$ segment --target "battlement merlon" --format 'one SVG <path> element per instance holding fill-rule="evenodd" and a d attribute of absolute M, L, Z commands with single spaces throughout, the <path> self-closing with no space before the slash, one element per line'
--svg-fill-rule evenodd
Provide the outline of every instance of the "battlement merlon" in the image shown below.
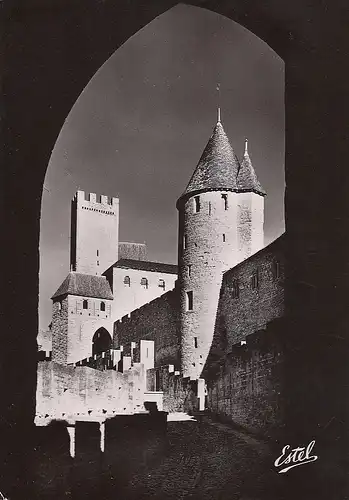
<path fill-rule="evenodd" d="M 84 193 L 86 192 L 78 189 L 74 197 L 74 201 L 76 200 L 79 204 L 83 204 L 90 203 L 95 205 L 96 204 L 104 206 L 111 206 L 115 207 L 119 205 L 119 198 L 115 197 L 110 197 L 106 195 L 102 195 L 98 196 L 94 193 Z"/>

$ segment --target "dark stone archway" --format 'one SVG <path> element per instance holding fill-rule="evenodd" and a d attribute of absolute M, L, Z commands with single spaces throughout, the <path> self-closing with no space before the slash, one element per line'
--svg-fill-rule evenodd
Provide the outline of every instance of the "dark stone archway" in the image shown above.
<path fill-rule="evenodd" d="M 108 331 L 103 327 L 100 327 L 95 333 L 92 340 L 92 354 L 95 355 L 101 354 L 101 353 L 106 351 L 111 347 L 112 339 Z"/>
<path fill-rule="evenodd" d="M 54 0 L 48 3 L 42 0 L 1 2 L 4 24 L 5 67 L 2 90 L 2 169 L 4 189 L 1 194 L 3 223 L 2 247 L 4 251 L 2 281 L 5 296 L 2 317 L 4 324 L 1 332 L 2 430 L 0 463 L 4 464 L 11 448 L 12 458 L 0 478 L 1 489 L 8 485 L 8 496 L 15 499 L 17 487 L 26 485 L 26 466 L 23 462 L 33 420 L 35 403 L 38 284 L 40 202 L 44 177 L 52 149 L 65 119 L 75 101 L 94 73 L 120 45 L 147 23 L 176 4 L 176 0 L 73 0 Z M 317 374 L 323 372 L 323 378 L 311 386 L 328 398 L 325 403 L 335 416 L 331 423 L 347 418 L 347 342 L 349 275 L 349 248 L 347 232 L 349 219 L 348 188 L 349 141 L 347 135 L 347 110 L 349 106 L 347 55 L 349 51 L 348 25 L 349 17 L 347 1 L 315 2 L 280 0 L 193 0 L 186 3 L 215 11 L 240 23 L 269 44 L 285 61 L 286 149 L 286 228 L 288 236 L 288 277 L 287 292 L 290 332 L 309 341 L 310 366 L 318 366 Z M 306 401 L 306 395 L 298 394 L 299 401 Z M 310 420 L 301 414 L 299 422 Z M 311 423 L 317 423 L 313 413 Z"/>

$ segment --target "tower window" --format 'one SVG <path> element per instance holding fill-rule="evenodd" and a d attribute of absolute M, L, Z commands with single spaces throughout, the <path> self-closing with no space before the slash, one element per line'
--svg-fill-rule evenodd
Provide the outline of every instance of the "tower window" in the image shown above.
<path fill-rule="evenodd" d="M 188 277 L 191 277 L 191 273 L 192 265 L 188 265 L 187 267 L 187 271 Z"/>
<path fill-rule="evenodd" d="M 193 291 L 189 291 L 187 292 L 186 293 L 186 307 L 187 311 L 189 311 L 193 310 Z"/>
<path fill-rule="evenodd" d="M 226 237 L 225 233 L 223 233 L 222 238 L 223 238 L 223 242 L 226 242 Z"/>
<path fill-rule="evenodd" d="M 60 300 L 58 303 L 58 309 L 59 311 L 62 310 L 62 303 Z"/>
<path fill-rule="evenodd" d="M 131 282 L 130 283 L 130 278 L 129 276 L 125 276 L 124 279 L 124 285 L 129 287 Z"/>
<path fill-rule="evenodd" d="M 148 289 L 148 279 L 144 277 L 142 278 L 141 279 L 141 285 L 144 289 Z"/>
<path fill-rule="evenodd" d="M 102 311 L 106 311 L 104 310 L 106 309 L 105 302 L 101 302 L 100 306 L 100 310 Z"/>
<path fill-rule="evenodd" d="M 164 290 L 165 290 L 165 280 L 163 279 L 159 279 L 159 283 L 158 286 Z"/>
<path fill-rule="evenodd" d="M 194 199 L 194 209 L 196 213 L 200 211 L 200 198 L 199 196 L 195 196 Z"/>
<path fill-rule="evenodd" d="M 88 300 L 84 299 L 86 300 L 83 300 L 83 309 L 88 309 Z"/>
<path fill-rule="evenodd" d="M 239 296 L 239 281 L 236 279 L 234 279 L 232 283 L 232 297 L 234 298 L 238 298 Z"/>
<path fill-rule="evenodd" d="M 99 250 L 97 248 L 97 258 L 99 255 Z"/>
<path fill-rule="evenodd" d="M 251 288 L 253 289 L 257 289 L 259 285 L 259 281 L 258 270 L 256 270 L 253 274 L 251 278 Z"/>
<path fill-rule="evenodd" d="M 228 208 L 228 195 L 224 193 L 222 194 L 221 195 L 223 203 L 224 210 L 227 210 Z"/>
<path fill-rule="evenodd" d="M 183 248 L 186 249 L 187 247 L 187 235 L 184 235 L 183 240 Z"/>
<path fill-rule="evenodd" d="M 280 276 L 280 262 L 278 260 L 274 260 L 272 266 L 272 268 L 274 279 L 278 279 Z"/>
<path fill-rule="evenodd" d="M 210 216 L 211 214 L 211 202 L 209 202 L 208 205 L 208 212 Z"/>
<path fill-rule="evenodd" d="M 197 348 L 198 346 L 197 337 L 194 337 L 194 347 Z"/>

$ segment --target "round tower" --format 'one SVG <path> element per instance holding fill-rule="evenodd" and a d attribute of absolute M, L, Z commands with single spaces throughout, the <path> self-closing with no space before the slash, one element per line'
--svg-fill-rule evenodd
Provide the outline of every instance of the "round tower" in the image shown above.
<path fill-rule="evenodd" d="M 263 247 L 263 222 L 264 192 L 257 179 L 248 154 L 246 141 L 245 153 L 241 165 L 229 142 L 220 120 L 220 113 L 218 113 L 218 121 L 186 189 L 177 202 L 179 217 L 178 263 L 179 269 L 178 281 L 180 293 L 181 370 L 185 376 L 189 376 L 193 379 L 200 378 L 212 343 L 218 303 L 223 273 Z"/>

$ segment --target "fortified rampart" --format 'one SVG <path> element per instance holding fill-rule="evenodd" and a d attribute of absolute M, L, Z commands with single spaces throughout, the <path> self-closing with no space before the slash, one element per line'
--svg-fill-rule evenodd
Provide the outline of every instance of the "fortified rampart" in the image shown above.
<path fill-rule="evenodd" d="M 196 380 L 191 380 L 190 377 L 185 377 L 178 371 L 176 371 L 173 365 L 168 365 L 157 368 L 147 370 L 147 391 L 152 392 L 160 392 L 163 394 L 162 403 L 162 407 L 164 411 L 169 413 L 174 412 L 180 412 L 184 411 L 189 413 L 196 412 L 200 409 L 199 404 L 199 397 L 200 393 L 197 387 L 201 384 Z M 204 405 L 204 401 L 202 401 L 202 409 Z M 204 397 L 203 391 L 201 396 Z"/>
<path fill-rule="evenodd" d="M 211 376 L 207 383 L 208 388 L 207 407 L 211 412 L 219 417 L 233 422 L 249 430 L 268 436 L 276 437 L 283 426 L 285 419 L 283 401 L 285 350 L 281 333 L 276 326 L 271 324 L 267 329 L 248 336 L 245 341 L 233 345 L 230 352 Z"/>
<path fill-rule="evenodd" d="M 283 235 L 269 245 L 235 267 L 224 273 L 218 306 L 215 328 L 211 350 L 207 361 L 206 367 L 231 352 L 232 346 L 238 342 L 245 340 L 247 336 L 265 328 L 269 322 L 283 316 L 284 312 L 284 262 L 283 251 L 285 243 L 285 236 Z"/>
<path fill-rule="evenodd" d="M 178 367 L 179 361 L 179 339 L 178 335 L 179 299 L 177 289 L 174 289 L 134 311 L 120 320 L 114 323 L 114 338 L 113 343 L 115 349 L 123 345 L 125 354 L 132 354 L 125 349 L 130 348 L 132 342 L 136 343 L 142 340 L 150 340 L 155 342 L 155 368 L 167 364 L 172 364 Z"/>
<path fill-rule="evenodd" d="M 36 421 L 39 425 L 44 424 L 53 419 L 77 419 L 85 417 L 90 417 L 96 419 L 119 414 L 132 414 L 145 410 L 144 405 L 145 375 L 143 366 L 139 364 L 133 366 L 121 373 L 114 370 L 101 371 L 85 366 L 69 366 L 51 362 L 43 361 L 38 363 L 37 377 L 36 412 Z"/>

